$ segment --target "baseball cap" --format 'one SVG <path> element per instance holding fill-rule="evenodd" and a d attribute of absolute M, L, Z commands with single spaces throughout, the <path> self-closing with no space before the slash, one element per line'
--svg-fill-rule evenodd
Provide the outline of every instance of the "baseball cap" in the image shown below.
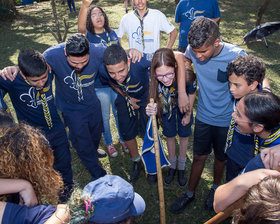
<path fill-rule="evenodd" d="M 93 203 L 94 207 L 94 215 L 88 220 L 92 222 L 103 223 L 112 223 L 124 220 L 125 219 L 130 216 L 137 216 L 143 213 L 145 209 L 145 202 L 143 198 L 138 194 L 134 190 L 132 185 L 120 177 L 115 175 L 106 175 L 96 180 L 91 182 L 85 186 L 82 193 L 82 197 L 89 199 Z"/>

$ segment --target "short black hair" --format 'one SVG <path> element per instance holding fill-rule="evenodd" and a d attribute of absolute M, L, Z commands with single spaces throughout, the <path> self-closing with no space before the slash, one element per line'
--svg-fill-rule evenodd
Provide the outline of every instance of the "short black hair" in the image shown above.
<path fill-rule="evenodd" d="M 266 91 L 263 90 L 258 92 L 250 93 L 245 96 L 244 95 L 245 114 L 249 119 L 252 123 L 264 125 L 264 129 L 268 131 L 272 130 L 280 125 L 280 98 L 274 94 L 270 92 Z"/>
<path fill-rule="evenodd" d="M 66 41 L 65 47 L 66 55 L 69 56 L 81 57 L 87 55 L 89 52 L 89 42 L 84 34 L 78 33 L 74 33 L 76 34 L 71 35 Z"/>
<path fill-rule="evenodd" d="M 103 60 L 105 65 L 115 65 L 121 63 L 123 61 L 126 65 L 128 61 L 126 52 L 125 51 L 121 46 L 117 45 L 111 45 L 106 49 L 104 53 Z"/>
<path fill-rule="evenodd" d="M 46 61 L 44 57 L 39 51 L 33 50 L 23 50 L 19 53 L 18 60 L 18 65 L 20 70 L 24 76 L 29 77 L 37 77 L 43 75 L 47 70 L 47 65 Z"/>
<path fill-rule="evenodd" d="M 190 28 L 188 35 L 188 42 L 192 48 L 197 49 L 203 46 L 204 45 L 207 47 L 213 44 L 219 37 L 220 36 L 218 24 L 214 21 L 208 18 L 203 17 L 199 17 L 193 21 Z"/>
<path fill-rule="evenodd" d="M 234 73 L 237 77 L 243 76 L 247 83 L 249 85 L 256 81 L 261 84 L 262 83 L 265 76 L 265 72 L 266 70 L 265 65 L 261 59 L 251 54 L 243 56 L 244 55 L 238 55 L 235 60 L 234 60 L 228 64 L 227 68 L 227 72 L 228 76 L 230 76 Z"/>

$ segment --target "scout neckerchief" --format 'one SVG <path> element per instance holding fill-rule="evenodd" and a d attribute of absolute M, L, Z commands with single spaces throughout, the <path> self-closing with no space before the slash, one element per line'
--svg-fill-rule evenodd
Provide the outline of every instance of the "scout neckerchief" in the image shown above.
<path fill-rule="evenodd" d="M 232 118 L 231 121 L 230 126 L 228 130 L 226 142 L 225 149 L 224 151 L 226 152 L 228 148 L 230 148 L 231 147 L 233 135 L 235 126 L 236 126 L 236 123 L 234 118 Z M 236 107 L 236 106 L 238 102 L 235 98 L 234 103 L 234 112 Z"/>
<path fill-rule="evenodd" d="M 147 7 L 146 10 L 142 18 L 140 16 L 136 8 L 134 11 L 134 13 L 139 20 L 140 22 L 141 34 L 143 49 L 143 52 L 145 48 L 144 39 L 144 19 L 147 15 L 149 11 L 149 10 Z"/>
<path fill-rule="evenodd" d="M 168 87 L 162 86 L 161 91 L 162 92 L 164 105 L 163 106 L 163 114 L 168 114 L 168 121 L 171 118 L 172 114 L 172 108 L 171 95 L 170 91 Z"/>
<path fill-rule="evenodd" d="M 104 44 L 104 45 L 108 47 L 111 46 L 111 41 L 108 31 L 107 32 L 104 28 L 105 35 L 106 33 L 107 41 L 100 36 L 99 34 L 95 34 L 100 40 L 100 42 Z"/>
<path fill-rule="evenodd" d="M 77 87 L 78 101 L 80 102 L 84 100 L 82 88 L 81 75 L 80 73 L 76 73 L 76 83 Z"/>
<path fill-rule="evenodd" d="M 50 113 L 50 112 L 47 100 L 45 93 L 49 91 L 50 87 L 51 86 L 46 86 L 48 87 L 45 87 L 39 90 L 36 87 L 36 89 L 38 92 L 36 96 L 36 99 L 39 99 L 40 96 L 42 104 L 44 116 L 47 124 L 50 130 L 53 127 L 52 120 Z M 28 85 L 32 86 L 28 81 L 27 79 L 24 79 Z"/>
<path fill-rule="evenodd" d="M 267 148 L 271 147 L 270 145 L 279 138 L 280 138 L 280 127 L 278 126 L 276 130 L 277 131 L 272 132 L 268 137 L 268 138 L 264 140 L 262 144 L 260 146 L 260 138 L 255 135 L 254 138 L 255 145 L 254 156 L 255 156 L 260 153 L 261 150 Z"/>
<path fill-rule="evenodd" d="M 129 82 L 131 78 L 131 76 L 130 76 L 126 78 L 125 84 L 117 82 L 118 84 L 118 85 L 122 86 L 125 90 L 125 98 L 130 117 L 135 116 L 135 113 L 134 108 L 131 102 L 130 98 L 128 94 L 129 86 Z M 130 68 L 128 68 L 128 74 L 129 76 L 129 72 Z"/>

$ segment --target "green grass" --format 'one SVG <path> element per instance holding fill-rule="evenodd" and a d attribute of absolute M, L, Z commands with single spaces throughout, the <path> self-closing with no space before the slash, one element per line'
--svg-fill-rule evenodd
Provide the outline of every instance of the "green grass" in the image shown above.
<path fill-rule="evenodd" d="M 266 38 L 270 47 L 266 48 L 263 41 L 252 42 L 247 45 L 243 42 L 243 37 L 247 31 L 251 30 L 255 26 L 256 14 L 257 9 L 263 2 L 263 0 L 253 0 L 249 1 L 237 0 L 219 0 L 221 11 L 221 22 L 220 27 L 223 40 L 237 45 L 244 49 L 249 53 L 255 54 L 263 59 L 267 67 L 267 77 L 269 78 L 273 91 L 280 96 L 280 80 L 279 76 L 280 72 L 280 31 Z M 7 22 L 0 21 L 0 41 L 1 45 L 0 52 L 1 57 L 0 64 L 0 68 L 17 63 L 17 57 L 20 50 L 33 48 L 42 52 L 50 46 L 56 44 L 55 40 L 48 30 L 48 28 L 54 28 L 54 22 L 52 18 L 50 3 L 47 1 L 28 6 L 18 8 L 18 15 L 13 22 Z M 203 204 L 204 200 L 207 195 L 212 183 L 212 165 L 213 159 L 211 155 L 207 161 L 202 177 L 196 192 L 196 199 L 182 214 L 174 215 L 167 210 L 176 197 L 180 196 L 186 189 L 186 187 L 180 187 L 176 180 L 168 186 L 164 186 L 166 213 L 166 219 L 168 224 L 191 223 L 203 223 L 215 214 L 213 212 L 209 212 L 203 209 Z M 146 202 L 146 209 L 145 213 L 136 219 L 136 223 L 152 224 L 160 223 L 157 187 L 148 185 L 146 181 L 144 172 L 142 172 L 139 180 L 133 184 L 135 191 L 142 195 Z M 118 157 L 101 159 L 102 165 L 108 173 L 119 175 L 125 179 L 128 179 L 131 163 L 129 155 L 122 152 L 119 144 L 115 125 L 112 118 L 111 123 L 113 136 L 113 140 L 119 152 Z M 100 0 L 98 4 L 105 10 L 109 18 L 111 27 L 117 29 L 119 23 L 125 12 L 122 1 L 116 0 Z M 74 173 L 76 188 L 81 188 L 90 181 L 90 175 L 81 163 L 73 148 L 72 151 L 72 162 Z M 159 9 L 166 15 L 174 25 L 174 19 L 175 5 L 172 0 L 149 0 L 149 7 Z M 77 30 L 77 14 L 69 14 L 67 5 L 62 6 L 58 5 L 58 14 L 62 24 L 62 17 L 66 17 L 70 24 L 70 33 L 75 33 Z M 263 17 L 263 22 L 280 20 L 280 2 L 277 0 L 272 0 L 270 5 Z M 187 163 L 187 177 L 189 174 L 192 157 L 191 149 L 193 141 L 191 136 L 190 140 Z M 161 46 L 166 46 L 168 35 L 162 34 Z M 123 45 L 126 49 L 128 45 L 126 40 L 122 40 Z M 81 1 L 76 1 L 77 10 L 80 8 Z M 142 145 L 142 139 L 137 139 L 140 146 Z M 178 39 L 173 48 L 177 49 Z M 101 147 L 105 148 L 104 142 L 101 142 Z M 163 169 L 164 176 L 167 169 Z"/>

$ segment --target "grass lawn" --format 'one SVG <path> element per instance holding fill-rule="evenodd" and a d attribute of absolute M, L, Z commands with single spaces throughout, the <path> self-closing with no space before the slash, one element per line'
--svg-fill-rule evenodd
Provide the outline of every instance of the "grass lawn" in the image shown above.
<path fill-rule="evenodd" d="M 267 66 L 267 76 L 269 79 L 274 93 L 280 96 L 280 80 L 279 76 L 280 72 L 280 31 L 275 33 L 267 38 L 269 47 L 267 49 L 263 41 L 252 42 L 247 45 L 243 42 L 243 37 L 247 31 L 251 30 L 255 25 L 257 8 L 263 3 L 263 0 L 253 0 L 249 1 L 237 0 L 218 0 L 221 11 L 221 22 L 220 27 L 223 40 L 239 46 L 247 51 L 262 58 Z M 42 52 L 50 46 L 56 44 L 55 40 L 48 30 L 50 28 L 54 29 L 54 22 L 52 18 L 50 2 L 47 1 L 18 8 L 18 14 L 15 20 L 11 22 L 6 22 L 0 21 L 0 41 L 1 45 L 0 52 L 1 57 L 0 64 L 0 68 L 17 63 L 17 57 L 20 50 L 33 48 Z M 174 215 L 167 210 L 176 197 L 180 196 L 186 189 L 186 187 L 180 187 L 176 179 L 171 185 L 164 186 L 166 213 L 166 219 L 168 224 L 191 223 L 203 223 L 215 214 L 204 209 L 204 201 L 212 184 L 212 156 L 210 156 L 207 162 L 200 182 L 196 192 L 196 200 L 182 213 L 178 215 Z M 146 210 L 144 214 L 136 219 L 135 223 L 142 223 L 147 224 L 160 223 L 159 210 L 159 202 L 157 189 L 157 185 L 151 186 L 147 184 L 144 172 L 142 172 L 139 180 L 133 184 L 135 191 L 142 195 L 146 202 Z M 114 141 L 119 152 L 118 157 L 101 159 L 101 163 L 108 173 L 119 175 L 125 179 L 128 179 L 131 163 L 129 155 L 122 152 L 118 140 L 115 124 L 112 122 L 112 130 Z M 109 17 L 111 27 L 117 29 L 119 23 L 122 17 L 125 13 L 123 1 L 115 0 L 100 0 L 98 5 L 102 7 Z M 77 189 L 81 188 L 90 181 L 90 175 L 81 163 L 74 150 L 72 148 L 74 177 Z M 172 0 L 149 0 L 149 7 L 159 9 L 174 23 L 174 19 L 175 5 Z M 69 10 L 67 5 L 62 6 L 60 4 L 57 8 L 61 23 L 64 16 L 70 24 L 70 33 L 77 33 L 77 21 L 78 13 L 69 14 Z M 269 7 L 263 17 L 262 22 L 275 21 L 279 20 L 280 16 L 280 1 L 276 0 L 272 0 Z M 187 175 L 189 175 L 190 166 L 192 159 L 192 138 L 190 138 L 189 149 L 187 161 Z M 167 42 L 167 35 L 162 34 L 161 46 L 165 46 Z M 121 41 L 125 48 L 129 47 L 126 40 Z M 81 1 L 76 1 L 76 6 L 79 11 Z M 142 146 L 142 140 L 138 139 L 139 146 Z M 178 39 L 173 48 L 177 49 Z M 105 148 L 103 141 L 100 147 Z M 164 176 L 167 169 L 163 169 Z"/>

